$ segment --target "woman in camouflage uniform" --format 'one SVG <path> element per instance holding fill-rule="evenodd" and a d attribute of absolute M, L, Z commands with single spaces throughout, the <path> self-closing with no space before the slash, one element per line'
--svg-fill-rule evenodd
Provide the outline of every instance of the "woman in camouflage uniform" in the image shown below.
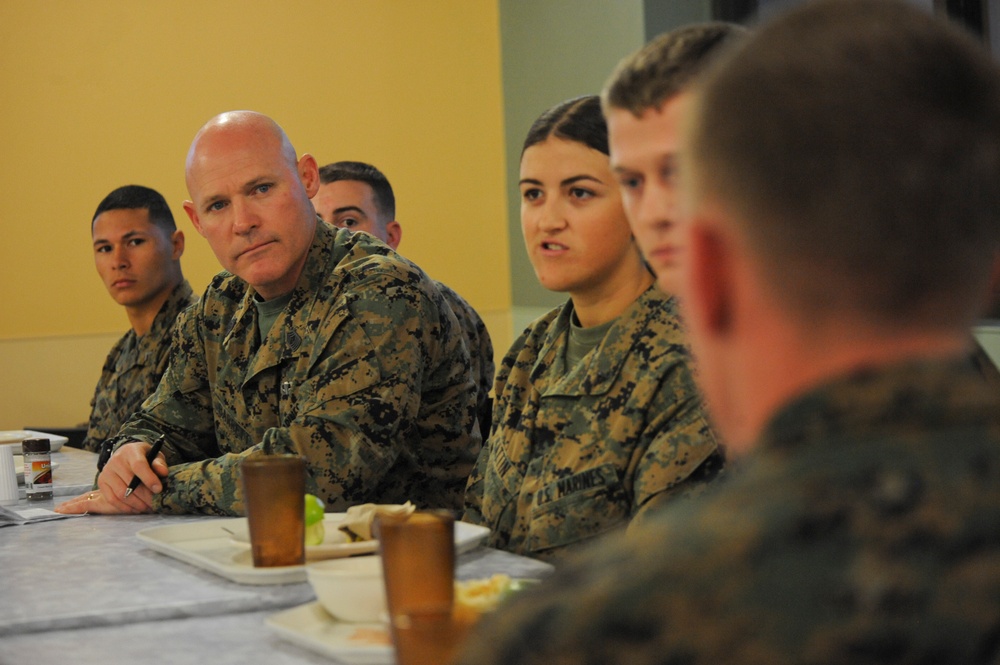
<path fill-rule="evenodd" d="M 597 95 L 562 102 L 542 115 L 531 127 L 522 152 L 520 185 L 522 228 L 529 257 L 541 283 L 548 289 L 569 294 L 569 301 L 532 323 L 515 342 L 503 360 L 496 379 L 492 430 L 467 486 L 465 519 L 492 528 L 489 545 L 540 558 L 555 558 L 569 548 L 608 531 L 625 525 L 667 498 L 714 476 L 722 464 L 716 441 L 708 425 L 688 365 L 688 355 L 672 297 L 659 291 L 633 240 L 609 159 L 607 131 Z"/>

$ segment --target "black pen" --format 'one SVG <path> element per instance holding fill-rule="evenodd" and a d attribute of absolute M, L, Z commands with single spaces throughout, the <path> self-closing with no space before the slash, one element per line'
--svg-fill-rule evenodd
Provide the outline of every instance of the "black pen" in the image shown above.
<path fill-rule="evenodd" d="M 150 466 L 158 454 L 165 440 L 165 435 L 161 434 L 155 441 L 147 453 L 146 460 Z M 129 497 L 134 490 L 138 488 L 141 483 L 141 481 L 138 475 L 135 474 L 124 495 L 125 498 Z"/>

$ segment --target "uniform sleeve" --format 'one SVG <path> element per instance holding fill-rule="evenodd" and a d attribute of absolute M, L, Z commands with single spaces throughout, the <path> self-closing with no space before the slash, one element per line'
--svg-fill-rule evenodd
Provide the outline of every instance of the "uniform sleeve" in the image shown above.
<path fill-rule="evenodd" d="M 115 363 L 122 342 L 119 340 L 109 353 L 102 368 L 101 376 L 95 387 L 94 395 L 90 403 L 91 410 L 88 422 L 88 429 L 86 437 L 82 444 L 82 448 L 98 453 L 104 441 L 112 437 L 120 424 L 111 411 L 113 396 L 108 393 L 111 377 L 114 371 Z"/>
<path fill-rule="evenodd" d="M 158 314 L 150 331 L 137 341 L 131 331 L 119 340 L 106 361 L 92 406 L 92 413 L 87 443 L 93 440 L 95 444 L 94 450 L 99 450 L 103 441 L 112 439 L 135 412 L 139 411 L 147 398 L 154 394 L 169 364 L 173 344 L 175 325 L 179 320 L 179 315 L 189 302 L 197 302 L 197 299 L 176 301 L 178 294 L 176 290 Z M 117 363 L 130 336 L 137 347 L 137 361 L 124 376 L 115 376 Z M 184 282 L 183 290 L 190 293 L 190 287 Z M 123 395 L 120 400 L 115 393 Z"/>
<path fill-rule="evenodd" d="M 484 487 L 484 479 L 486 474 L 489 455 L 490 444 L 493 438 L 492 434 L 483 445 L 469 478 L 465 493 L 463 521 L 474 524 L 485 525 L 485 519 L 482 511 Z"/>
<path fill-rule="evenodd" d="M 483 617 L 469 634 L 454 662 L 458 665 L 544 665 L 572 663 L 664 663 L 655 643 L 648 643 L 656 636 L 646 636 L 657 626 L 646 624 L 635 626 L 619 620 L 622 615 L 631 616 L 630 607 L 622 607 L 616 593 L 621 588 L 615 582 L 617 578 L 635 569 L 635 562 L 613 552 L 614 557 L 604 553 L 614 546 L 628 544 L 616 539 L 606 538 L 600 543 L 602 552 L 588 551 L 589 556 L 576 556 L 561 562 L 554 572 L 537 586 L 518 593 L 504 602 L 498 610 Z"/>
<path fill-rule="evenodd" d="M 162 434 L 166 437 L 162 451 L 169 467 L 216 456 L 220 453 L 215 437 L 211 396 L 206 378 L 204 346 L 199 328 L 197 308 L 190 308 L 180 315 L 174 330 L 167 368 L 156 389 L 122 427 L 114 442 L 118 445 L 133 440 L 152 442 Z M 159 508 L 157 502 L 167 495 L 166 491 L 154 498 L 154 507 Z"/>
<path fill-rule="evenodd" d="M 487 524 L 482 511 L 485 487 L 484 483 L 493 445 L 501 445 L 497 439 L 502 436 L 503 428 L 502 420 L 509 408 L 510 393 L 505 389 L 519 352 L 526 342 L 527 330 L 512 345 L 510 349 L 502 360 L 493 385 L 494 398 L 491 422 L 490 435 L 483 445 L 467 484 L 465 494 L 465 504 L 463 520 L 475 524 Z"/>
<path fill-rule="evenodd" d="M 391 272 L 370 271 L 350 286 L 349 295 L 319 323 L 319 332 L 302 371 L 283 373 L 280 387 L 283 423 L 264 432 L 263 440 L 245 450 L 172 467 L 157 509 L 167 512 L 203 512 L 242 515 L 243 503 L 237 466 L 245 457 L 257 454 L 297 454 L 306 457 L 308 466 L 307 490 L 322 497 L 335 509 L 371 500 L 373 491 L 389 482 L 387 472 L 402 454 L 414 465 L 423 465 L 425 474 L 447 478 L 457 464 L 464 464 L 463 483 L 479 445 L 469 451 L 469 435 L 474 415 L 468 354 L 460 337 L 450 326 L 458 327 L 453 314 L 440 311 L 439 304 L 423 286 Z M 419 496 L 427 488 L 407 486 L 404 478 L 394 490 L 403 495 Z M 201 426 L 200 400 L 189 406 L 187 414 Z M 420 450 L 411 449 L 419 441 Z"/>
<path fill-rule="evenodd" d="M 712 607 L 713 597 L 704 598 L 697 596 L 698 571 L 703 570 L 712 552 L 690 560 L 689 569 L 679 572 L 669 559 L 677 558 L 672 550 L 686 545 L 668 530 L 658 529 L 655 524 L 633 540 L 606 536 L 564 560 L 540 584 L 509 597 L 497 610 L 484 616 L 469 634 L 454 662 L 458 665 L 538 665 L 594 663 L 627 663 L 631 665 L 660 665 L 664 663 L 784 662 L 780 659 L 727 659 L 730 633 L 720 633 L 715 626 L 703 624 L 702 606 Z M 743 625 L 756 630 L 758 623 L 746 621 L 747 609 L 734 599 L 725 598 L 742 610 Z M 720 584 L 733 586 L 730 579 L 720 576 Z M 714 658 L 701 658 L 704 652 L 711 652 Z"/>
<path fill-rule="evenodd" d="M 633 463 L 633 503 L 631 524 L 641 521 L 645 514 L 675 496 L 700 492 L 722 467 L 721 450 L 716 436 L 709 423 L 703 402 L 693 380 L 686 355 L 679 353 L 677 361 L 666 376 L 657 401 L 650 409 L 652 418 L 647 431 L 652 437 L 647 446 L 638 448 Z"/>

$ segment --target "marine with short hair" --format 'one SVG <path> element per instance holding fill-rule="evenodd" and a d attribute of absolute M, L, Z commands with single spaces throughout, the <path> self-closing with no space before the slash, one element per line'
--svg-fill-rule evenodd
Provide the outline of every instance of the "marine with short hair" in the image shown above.
<path fill-rule="evenodd" d="M 322 166 L 319 170 L 321 184 L 316 194 L 311 199 L 320 217 L 329 224 L 355 232 L 362 231 L 377 237 L 394 250 L 398 249 L 402 236 L 402 226 L 396 218 L 395 194 L 386 176 L 373 165 L 355 161 L 341 161 Z M 477 387 L 477 416 L 483 440 L 488 436 L 491 417 L 491 400 L 489 396 L 494 378 L 494 353 L 490 336 L 483 320 L 473 307 L 460 295 L 442 282 L 435 280 L 435 284 L 439 289 L 460 323 L 469 354 L 474 381 Z"/>
<path fill-rule="evenodd" d="M 167 367 L 172 333 L 178 314 L 198 300 L 182 273 L 180 259 L 184 249 L 184 235 L 176 226 L 170 209 L 162 195 L 152 189 L 137 185 L 127 185 L 114 190 L 101 201 L 92 218 L 92 233 L 95 262 L 99 274 L 113 299 L 125 308 L 131 327 L 113 346 L 105 361 L 94 393 L 86 436 L 81 444 L 84 449 L 100 453 L 103 443 L 113 437 L 124 423 L 154 391 Z"/>

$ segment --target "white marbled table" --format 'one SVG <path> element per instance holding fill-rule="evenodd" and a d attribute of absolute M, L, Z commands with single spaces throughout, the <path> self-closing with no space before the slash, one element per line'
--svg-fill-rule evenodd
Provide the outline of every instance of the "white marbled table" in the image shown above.
<path fill-rule="evenodd" d="M 210 662 L 217 665 L 256 662 L 273 664 L 331 662 L 278 637 L 265 626 L 264 619 L 275 612 L 316 600 L 308 583 L 257 586 L 241 585 L 152 550 L 134 534 L 143 528 L 217 518 L 201 516 L 142 515 L 138 516 L 87 516 L 0 528 L 0 664 L 20 662 L 29 654 L 32 665 Z M 542 577 L 552 568 L 546 563 L 487 548 L 479 548 L 458 557 L 458 578 L 484 577 L 501 571 L 515 577 Z M 70 495 L 89 490 L 97 455 L 65 448 L 66 463 L 61 461 L 55 477 L 60 497 L 31 505 L 50 509 Z M 18 507 L 29 505 L 22 499 Z"/>

